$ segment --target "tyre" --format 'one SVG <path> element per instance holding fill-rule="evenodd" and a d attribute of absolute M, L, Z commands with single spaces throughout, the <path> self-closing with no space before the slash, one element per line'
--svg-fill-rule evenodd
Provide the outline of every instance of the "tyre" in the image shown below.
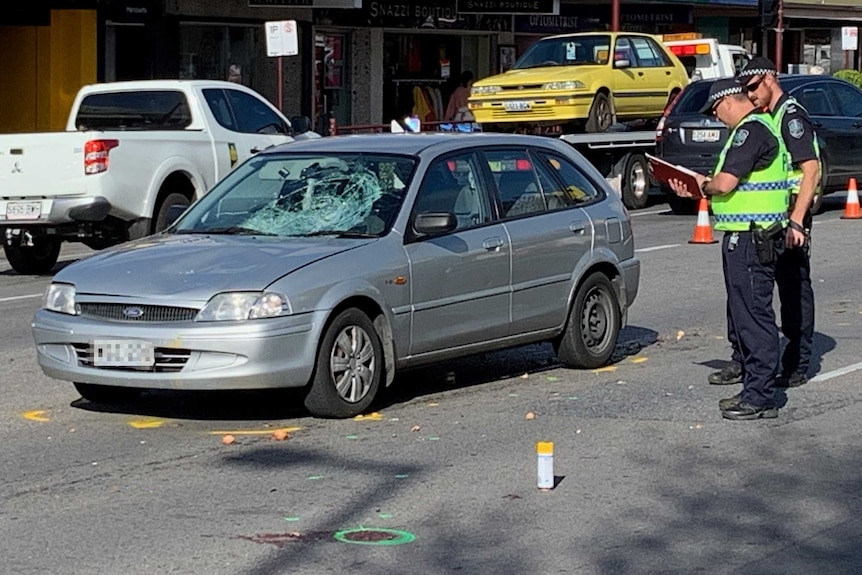
<path fill-rule="evenodd" d="M 621 327 L 621 315 L 616 293 L 610 280 L 603 273 L 594 273 L 585 279 L 579 287 L 564 330 L 557 343 L 556 350 L 561 363 L 567 367 L 593 369 L 606 365 L 614 350 Z"/>
<path fill-rule="evenodd" d="M 631 153 L 627 157 L 622 175 L 622 197 L 624 205 L 631 210 L 643 209 L 647 205 L 650 183 L 648 167 L 646 158 L 643 154 L 637 153 Z"/>
<path fill-rule="evenodd" d="M 305 406 L 315 417 L 344 418 L 356 416 L 368 408 L 375 398 L 381 384 L 385 362 L 381 341 L 369 317 L 358 309 L 350 308 L 338 314 L 326 329 L 318 351 L 312 382 L 305 400 Z"/>
<path fill-rule="evenodd" d="M 668 189 L 666 193 L 669 207 L 674 215 L 696 215 L 698 211 L 698 201 L 690 198 L 683 198 L 678 196 Z"/>
<path fill-rule="evenodd" d="M 31 275 L 44 275 L 50 273 L 58 259 L 61 247 L 61 239 L 47 236 L 33 236 L 33 246 L 27 246 L 21 245 L 11 246 L 4 244 L 5 255 L 11 266 L 17 273 Z"/>
<path fill-rule="evenodd" d="M 597 93 L 593 101 L 586 124 L 586 131 L 589 133 L 602 133 L 607 132 L 613 122 L 613 115 L 609 98 L 605 93 Z"/>
<path fill-rule="evenodd" d="M 157 214 L 154 220 L 152 232 L 155 233 L 162 231 L 175 221 L 190 204 L 189 199 L 184 195 L 180 193 L 169 193 L 162 201 L 158 208 Z"/>
<path fill-rule="evenodd" d="M 117 387 L 93 384 L 78 383 L 74 383 L 75 388 L 82 397 L 94 403 L 100 403 L 111 404 L 124 403 L 135 399 L 141 394 L 142 390 L 137 388 Z"/>

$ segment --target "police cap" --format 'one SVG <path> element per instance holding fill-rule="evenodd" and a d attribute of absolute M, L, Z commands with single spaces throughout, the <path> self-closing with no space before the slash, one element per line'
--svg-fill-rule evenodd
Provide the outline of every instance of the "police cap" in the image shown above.
<path fill-rule="evenodd" d="M 742 94 L 743 88 L 734 78 L 723 78 L 717 80 L 711 85 L 706 102 L 699 112 L 705 114 L 711 110 L 717 103 L 725 97 L 735 94 Z"/>

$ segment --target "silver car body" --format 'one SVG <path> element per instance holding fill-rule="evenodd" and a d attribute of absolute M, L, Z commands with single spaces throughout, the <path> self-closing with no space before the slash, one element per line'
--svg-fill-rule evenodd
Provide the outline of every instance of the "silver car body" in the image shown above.
<path fill-rule="evenodd" d="M 62 269 L 53 282 L 74 285 L 77 316 L 41 309 L 34 317 L 33 330 L 40 365 L 47 375 L 71 382 L 119 387 L 196 390 L 251 389 L 306 386 L 312 378 L 321 339 L 335 312 L 349 306 L 369 311 L 385 352 L 385 383 L 390 384 L 396 369 L 561 336 L 580 281 L 587 275 L 600 270 L 612 281 L 622 317 L 637 295 L 639 271 L 628 213 L 597 170 L 568 145 L 550 138 L 495 134 L 381 134 L 304 140 L 256 156 L 341 152 L 401 154 L 415 158 L 416 168 L 389 232 L 377 238 L 273 237 L 250 235 L 174 234 L 171 230 L 106 250 Z M 437 159 L 453 153 L 525 148 L 550 153 L 572 162 L 594 183 L 601 196 L 583 207 L 549 210 L 523 217 L 495 218 L 483 225 L 430 237 L 417 237 L 411 232 L 413 203 L 429 168 Z M 289 313 L 278 317 L 240 321 L 197 322 L 195 316 L 215 294 L 240 291 L 284 293 L 289 301 Z M 93 342 L 106 339 L 146 343 L 154 348 L 155 364 L 147 368 L 93 365 Z M 206 197 L 180 218 L 179 225 Z M 230 176 L 210 193 L 230 183 Z"/>

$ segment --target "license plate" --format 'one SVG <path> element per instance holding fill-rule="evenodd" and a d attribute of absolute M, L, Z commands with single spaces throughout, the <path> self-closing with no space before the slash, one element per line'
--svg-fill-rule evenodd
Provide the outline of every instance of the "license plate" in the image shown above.
<path fill-rule="evenodd" d="M 504 103 L 504 107 L 506 111 L 529 111 L 531 108 L 531 103 L 524 101 L 510 101 Z"/>
<path fill-rule="evenodd" d="M 93 346 L 93 365 L 99 367 L 146 367 L 155 365 L 154 348 L 151 342 L 132 340 L 95 340 Z"/>
<path fill-rule="evenodd" d="M 718 142 L 720 138 L 720 130 L 706 130 L 696 129 L 692 131 L 692 142 Z"/>
<path fill-rule="evenodd" d="M 6 218 L 10 220 L 32 220 L 39 219 L 41 215 L 41 210 L 42 206 L 41 201 L 23 201 L 21 202 L 8 202 L 6 208 Z"/>

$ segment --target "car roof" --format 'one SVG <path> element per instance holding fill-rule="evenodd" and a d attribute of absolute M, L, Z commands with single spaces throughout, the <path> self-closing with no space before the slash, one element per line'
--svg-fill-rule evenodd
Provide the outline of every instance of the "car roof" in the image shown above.
<path fill-rule="evenodd" d="M 659 39 L 654 35 L 645 33 L 631 32 L 593 31 L 595 32 L 584 32 L 554 35 L 543 38 L 540 40 L 564 38 L 571 38 L 606 35 L 614 37 L 621 36 L 629 36 L 646 37 L 654 39 Z"/>
<path fill-rule="evenodd" d="M 319 152 L 396 154 L 418 156 L 432 149 L 442 152 L 451 149 L 459 149 L 475 145 L 526 145 L 548 147 L 558 147 L 550 142 L 559 142 L 555 139 L 540 136 L 494 133 L 455 133 L 424 132 L 420 133 L 381 133 L 348 135 L 301 140 L 268 149 L 263 153 L 300 152 Z"/>

